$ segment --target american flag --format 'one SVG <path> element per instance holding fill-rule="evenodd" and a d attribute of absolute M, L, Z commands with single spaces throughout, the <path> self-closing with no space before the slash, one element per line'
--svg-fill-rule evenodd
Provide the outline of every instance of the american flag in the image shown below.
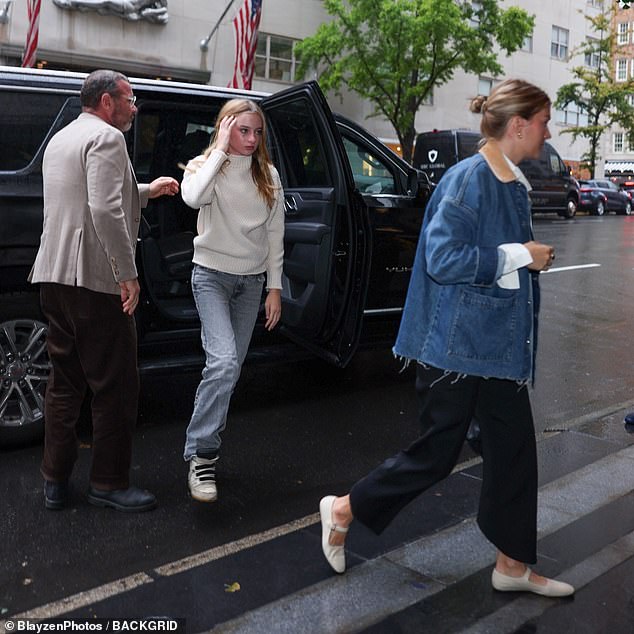
<path fill-rule="evenodd" d="M 27 11 L 29 24 L 27 34 L 27 38 L 21 66 L 31 68 L 35 66 L 38 40 L 41 0 L 27 0 Z"/>
<path fill-rule="evenodd" d="M 262 0 L 245 0 L 234 19 L 233 24 L 235 36 L 235 60 L 233 77 L 228 86 L 235 88 L 251 89 L 258 35 L 258 30 L 261 14 Z"/>

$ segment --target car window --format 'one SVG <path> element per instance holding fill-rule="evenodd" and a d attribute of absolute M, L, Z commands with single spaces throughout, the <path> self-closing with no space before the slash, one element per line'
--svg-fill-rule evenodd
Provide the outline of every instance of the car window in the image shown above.
<path fill-rule="evenodd" d="M 271 128 L 275 132 L 269 136 L 272 155 L 279 171 L 283 187 L 290 188 L 332 188 L 333 180 L 313 112 L 306 108 L 306 102 L 301 98 L 286 103 L 267 112 Z"/>
<path fill-rule="evenodd" d="M 0 111 L 0 128 L 2 132 L 0 139 L 0 171 L 14 171 L 26 168 L 32 161 L 45 139 L 60 111 L 68 98 L 66 95 L 39 93 L 31 93 L 23 91 L 3 91 L 3 107 Z"/>
<path fill-rule="evenodd" d="M 343 134 L 343 140 L 344 146 L 352 171 L 355 184 L 360 192 L 371 194 L 394 194 L 397 190 L 393 174 L 386 164 L 373 153 L 354 140 Z"/>
<path fill-rule="evenodd" d="M 146 182 L 160 175 L 169 175 L 181 180 L 184 173 L 178 163 L 185 164 L 192 158 L 202 153 L 209 146 L 214 122 L 223 100 L 219 100 L 218 106 L 205 109 L 188 108 L 181 106 L 154 104 L 140 104 L 135 123 L 133 161 L 138 180 Z"/>
<path fill-rule="evenodd" d="M 561 170 L 559 157 L 549 146 L 547 149 L 547 159 L 549 163 L 550 172 L 556 174 L 560 174 Z"/>
<path fill-rule="evenodd" d="M 134 125 L 133 135 L 129 135 L 128 142 L 132 144 L 131 155 L 138 182 L 150 182 L 158 176 L 171 176 L 180 182 L 183 178 L 184 172 L 181 166 L 186 164 L 192 158 L 200 154 L 209 146 L 215 120 L 224 100 L 219 99 L 217 104 L 213 104 L 206 108 L 153 102 L 145 104 L 141 101 Z M 195 232 L 196 215 L 186 205 L 180 196 L 162 197 L 150 202 L 143 215 L 152 236 L 163 242 L 171 236 Z"/>

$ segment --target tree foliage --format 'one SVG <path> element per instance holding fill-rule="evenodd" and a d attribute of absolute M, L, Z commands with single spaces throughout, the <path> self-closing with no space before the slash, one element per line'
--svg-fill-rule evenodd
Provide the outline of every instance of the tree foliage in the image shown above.
<path fill-rule="evenodd" d="M 497 59 L 499 49 L 508 55 L 519 48 L 526 36 L 533 32 L 534 18 L 515 6 L 502 11 L 497 0 L 357 0 L 323 0 L 326 10 L 334 19 L 319 26 L 315 34 L 297 45 L 296 54 L 300 60 L 299 77 L 304 76 L 309 69 L 316 69 L 322 88 L 340 93 L 343 85 L 373 104 L 372 116 L 383 116 L 393 124 L 406 159 L 410 160 L 415 134 L 415 115 L 424 101 L 431 97 L 434 87 L 448 83 L 458 68 L 470 73 L 499 75 L 502 69 Z"/>
<path fill-rule="evenodd" d="M 621 47 L 616 45 L 616 37 L 612 26 L 616 5 L 611 3 L 610 7 L 595 16 L 585 15 L 595 36 L 589 39 L 575 50 L 572 54 L 583 54 L 585 64 L 573 68 L 572 73 L 575 80 L 560 87 L 555 104 L 557 108 L 564 110 L 572 103 L 587 117 L 587 123 L 572 125 L 563 131 L 572 135 L 573 141 L 580 137 L 588 140 L 588 149 L 582 156 L 582 166 L 590 170 L 591 178 L 595 175 L 596 165 L 600 158 L 599 148 L 602 135 L 615 124 L 632 134 L 634 130 L 634 110 L 630 96 L 634 91 L 634 81 L 630 78 L 623 81 L 616 81 L 615 60 L 621 56 Z"/>

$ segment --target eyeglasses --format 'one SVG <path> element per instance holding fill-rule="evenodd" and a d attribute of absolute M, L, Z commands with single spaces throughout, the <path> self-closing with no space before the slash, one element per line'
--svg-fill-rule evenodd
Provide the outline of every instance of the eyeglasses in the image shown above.
<path fill-rule="evenodd" d="M 135 105 L 136 99 L 136 95 L 130 96 L 123 95 L 119 93 L 109 93 L 114 97 L 120 97 L 128 101 L 129 105 L 131 106 Z"/>

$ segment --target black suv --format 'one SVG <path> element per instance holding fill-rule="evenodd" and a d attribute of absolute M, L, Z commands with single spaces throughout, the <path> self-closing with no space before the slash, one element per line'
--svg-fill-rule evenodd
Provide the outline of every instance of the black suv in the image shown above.
<path fill-rule="evenodd" d="M 346 366 L 360 341 L 385 344 L 393 340 L 399 322 L 425 206 L 430 190 L 429 180 L 352 121 L 333 116 L 316 82 L 309 82 L 270 96 L 202 85 L 131 79 L 139 113 L 127 137 L 129 153 L 139 182 L 148 182 L 162 174 L 183 178 L 179 165 L 201 152 L 208 145 L 216 116 L 224 100 L 243 95 L 257 100 L 267 115 L 271 153 L 285 190 L 285 256 L 282 294 L 284 315 L 277 334 L 265 333 L 261 323 L 256 327 L 250 353 L 252 358 L 265 350 L 267 358 L 299 344 L 339 366 Z M 0 444 L 29 438 L 42 432 L 43 396 L 49 368 L 45 343 L 47 328 L 39 310 L 38 290 L 26 281 L 36 253 L 42 228 L 42 154 L 50 137 L 80 114 L 79 91 L 85 75 L 0 67 Z M 199 323 L 189 283 L 197 214 L 178 197 L 153 199 L 145 211 L 136 255 L 143 298 L 137 316 L 141 372 L 199 368 L 204 362 L 199 340 Z"/>

